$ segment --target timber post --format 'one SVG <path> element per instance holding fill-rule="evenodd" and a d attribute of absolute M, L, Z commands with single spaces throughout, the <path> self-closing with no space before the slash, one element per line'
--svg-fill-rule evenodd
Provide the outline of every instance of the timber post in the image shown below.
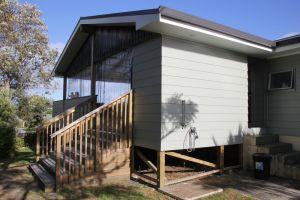
<path fill-rule="evenodd" d="M 218 148 L 217 153 L 217 163 L 218 167 L 220 170 L 220 174 L 222 174 L 224 170 L 224 145 L 219 146 L 216 148 Z"/>
<path fill-rule="evenodd" d="M 61 137 L 60 135 L 56 137 L 56 167 L 55 174 L 56 180 L 55 178 L 56 184 L 56 191 L 58 191 L 60 186 L 61 181 L 60 168 L 60 160 L 61 144 Z"/>
<path fill-rule="evenodd" d="M 163 151 L 158 151 L 157 154 L 157 185 L 160 189 L 161 188 L 165 185 L 165 152 Z"/>

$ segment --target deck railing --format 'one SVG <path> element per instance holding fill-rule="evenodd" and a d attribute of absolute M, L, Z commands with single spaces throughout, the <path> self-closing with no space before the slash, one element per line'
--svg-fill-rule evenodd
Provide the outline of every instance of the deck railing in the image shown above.
<path fill-rule="evenodd" d="M 36 157 L 37 161 L 39 160 L 40 156 L 49 155 L 53 153 L 54 145 L 55 147 L 55 142 L 50 136 L 50 135 L 66 126 L 71 123 L 78 118 L 93 110 L 97 107 L 96 103 L 96 99 L 92 95 L 91 98 L 90 98 L 83 102 L 71 108 L 56 116 L 45 122 L 39 127 L 37 128 L 36 133 Z"/>
<path fill-rule="evenodd" d="M 97 172 L 107 157 L 107 154 L 113 155 L 113 153 L 122 150 L 127 149 L 131 146 L 132 130 L 132 92 L 130 91 L 113 101 L 94 110 L 57 131 L 51 134 L 51 139 L 56 140 L 55 150 L 56 188 L 65 183 L 81 177 L 85 174 L 92 172 Z"/>

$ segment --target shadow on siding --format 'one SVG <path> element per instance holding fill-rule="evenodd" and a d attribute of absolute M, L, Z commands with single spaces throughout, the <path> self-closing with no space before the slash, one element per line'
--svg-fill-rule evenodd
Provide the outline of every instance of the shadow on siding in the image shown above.
<path fill-rule="evenodd" d="M 190 100 L 184 99 L 182 98 L 184 94 L 180 93 L 176 93 L 167 99 L 167 100 L 162 106 L 162 133 L 161 140 L 165 139 L 167 137 L 178 130 L 183 128 L 182 123 L 183 114 L 182 101 L 185 100 L 185 111 L 184 115 L 185 127 L 189 127 L 195 120 L 196 115 L 198 112 L 198 108 L 197 110 L 198 105 L 194 102 Z"/>

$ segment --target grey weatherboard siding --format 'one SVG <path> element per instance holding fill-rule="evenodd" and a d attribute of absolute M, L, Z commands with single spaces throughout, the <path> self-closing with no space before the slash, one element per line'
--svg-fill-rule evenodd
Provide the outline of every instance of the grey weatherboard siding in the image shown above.
<path fill-rule="evenodd" d="M 242 142 L 241 137 L 242 131 L 248 128 L 248 93 L 247 70 L 247 57 L 233 52 L 201 44 L 165 36 L 141 44 L 134 48 L 134 54 L 132 78 L 132 86 L 134 90 L 134 145 L 141 146 L 157 150 L 166 150 L 185 149 L 190 147 L 184 144 L 186 135 L 190 127 L 196 127 L 199 137 L 196 141 L 195 148 L 221 145 L 234 144 L 238 144 Z M 182 110 L 181 104 L 181 100 L 186 100 L 186 113 L 185 117 L 188 124 L 185 128 L 181 127 Z"/>
<path fill-rule="evenodd" d="M 296 54 L 298 55 L 294 55 L 268 60 L 268 73 L 284 71 L 295 70 L 295 89 L 280 90 L 272 91 L 267 92 L 267 111 L 266 126 L 268 133 L 283 135 L 295 136 L 299 136 L 300 132 L 300 90 L 299 92 L 300 84 L 299 78 L 300 76 L 300 54 Z M 268 78 L 268 74 L 266 74 L 266 78 Z"/>
<path fill-rule="evenodd" d="M 171 37 L 163 36 L 162 41 L 162 91 L 161 150 L 166 150 L 185 149 L 189 147 L 186 143 L 184 143 L 189 127 L 196 127 L 199 138 L 196 141 L 195 146 L 196 148 L 221 145 L 236 144 L 242 143 L 241 137 L 242 131 L 248 128 L 248 97 L 247 64 L 247 57 L 230 51 L 180 39 Z M 186 120 L 190 124 L 185 128 L 180 127 L 181 118 L 181 100 L 186 100 Z"/>
<path fill-rule="evenodd" d="M 142 146 L 148 148 L 158 150 L 160 149 L 160 137 L 161 125 L 160 121 L 161 109 L 161 37 L 159 37 L 143 43 L 133 48 L 133 58 L 132 81 L 132 87 L 134 91 L 133 129 L 133 144 L 138 146 Z"/>

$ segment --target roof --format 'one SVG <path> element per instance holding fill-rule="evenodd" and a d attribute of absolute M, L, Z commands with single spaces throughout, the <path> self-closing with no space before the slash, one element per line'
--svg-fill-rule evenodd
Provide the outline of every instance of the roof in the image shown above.
<path fill-rule="evenodd" d="M 300 34 L 296 34 L 298 35 L 294 35 L 289 37 L 283 38 L 276 40 L 275 39 L 276 47 L 278 47 L 285 46 L 295 44 L 300 43 Z"/>
<path fill-rule="evenodd" d="M 69 65 L 72 60 L 76 55 L 82 45 L 89 35 L 90 34 L 81 30 L 83 25 L 101 26 L 122 25 L 120 26 L 134 25 L 137 30 L 142 30 L 164 34 L 205 43 L 243 53 L 249 55 L 266 56 L 275 51 L 276 48 L 292 44 L 300 43 L 300 35 L 294 36 L 273 41 L 226 26 L 198 17 L 165 7 L 161 6 L 159 8 L 144 10 L 108 14 L 82 17 L 79 20 L 53 70 L 54 76 L 57 69 Z"/>

